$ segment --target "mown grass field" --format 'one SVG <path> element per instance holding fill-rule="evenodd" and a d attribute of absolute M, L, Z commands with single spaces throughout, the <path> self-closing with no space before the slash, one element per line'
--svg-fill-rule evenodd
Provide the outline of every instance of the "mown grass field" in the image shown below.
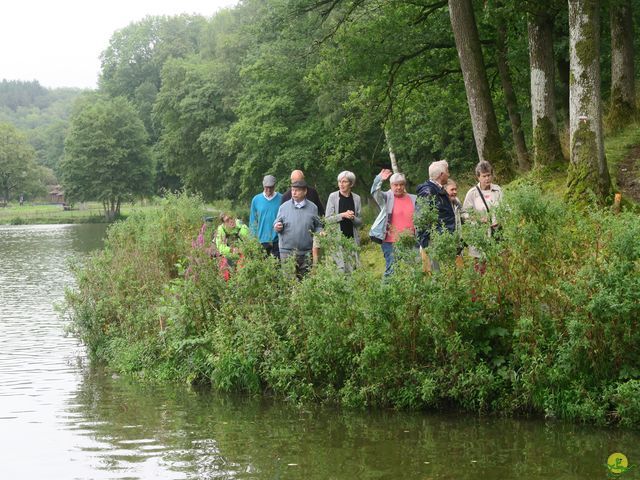
<path fill-rule="evenodd" d="M 99 202 L 88 202 L 75 206 L 69 210 L 65 210 L 62 204 L 26 204 L 22 206 L 18 204 L 10 204 L 6 207 L 0 208 L 0 224 L 51 224 L 74 223 L 98 223 L 105 222 L 105 218 L 102 206 Z M 143 204 L 138 203 L 134 204 L 123 204 L 121 210 L 122 215 L 126 217 L 135 211 L 140 209 L 157 208 L 155 204 Z"/>

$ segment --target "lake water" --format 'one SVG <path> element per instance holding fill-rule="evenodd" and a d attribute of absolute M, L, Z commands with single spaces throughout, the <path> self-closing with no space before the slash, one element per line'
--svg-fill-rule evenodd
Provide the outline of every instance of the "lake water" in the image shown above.
<path fill-rule="evenodd" d="M 0 226 L 0 479 L 346 479 L 607 479 L 606 459 L 614 452 L 623 452 L 632 464 L 640 464 L 640 434 L 632 431 L 604 429 L 537 420 L 518 420 L 464 415 L 378 411 L 355 412 L 321 407 L 295 407 L 278 401 L 196 392 L 183 386 L 148 387 L 88 366 L 83 347 L 72 337 L 65 335 L 64 322 L 52 307 L 63 298 L 64 288 L 73 285 L 68 263 L 100 247 L 105 227 L 98 225 L 57 225 L 53 226 Z M 640 478 L 639 469 L 615 476 L 620 479 Z"/>

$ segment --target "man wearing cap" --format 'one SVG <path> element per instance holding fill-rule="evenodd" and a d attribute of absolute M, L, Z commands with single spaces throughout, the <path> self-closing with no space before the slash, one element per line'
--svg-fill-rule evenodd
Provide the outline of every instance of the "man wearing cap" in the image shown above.
<path fill-rule="evenodd" d="M 314 246 L 313 233 L 319 233 L 322 229 L 316 204 L 306 198 L 308 187 L 304 180 L 299 180 L 292 183 L 291 188 L 291 199 L 280 206 L 274 226 L 279 236 L 280 257 L 283 261 L 294 254 L 296 258 L 296 273 L 299 280 L 310 269 L 312 258 L 315 264 L 318 255 Z"/>
<path fill-rule="evenodd" d="M 272 175 L 266 175 L 263 179 L 263 192 L 254 196 L 251 203 L 249 224 L 251 233 L 259 240 L 266 252 L 278 258 L 279 254 L 278 235 L 274 229 L 274 225 L 280 205 L 282 195 L 275 191 L 276 178 Z"/>
<path fill-rule="evenodd" d="M 318 210 L 318 215 L 322 217 L 325 215 L 325 208 L 320 198 L 318 192 L 314 188 L 307 185 L 307 192 L 306 199 L 312 202 L 317 206 Z M 290 179 L 292 184 L 301 181 L 305 181 L 304 173 L 300 170 L 294 170 L 291 174 Z M 292 198 L 292 193 L 290 188 L 282 196 L 281 201 L 281 205 L 288 201 Z"/>

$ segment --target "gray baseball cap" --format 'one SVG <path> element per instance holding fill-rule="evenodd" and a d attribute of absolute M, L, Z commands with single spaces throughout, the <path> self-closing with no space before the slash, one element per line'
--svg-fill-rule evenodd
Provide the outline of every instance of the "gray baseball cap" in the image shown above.
<path fill-rule="evenodd" d="M 265 175 L 263 179 L 263 187 L 274 187 L 276 183 L 276 178 L 272 175 Z"/>

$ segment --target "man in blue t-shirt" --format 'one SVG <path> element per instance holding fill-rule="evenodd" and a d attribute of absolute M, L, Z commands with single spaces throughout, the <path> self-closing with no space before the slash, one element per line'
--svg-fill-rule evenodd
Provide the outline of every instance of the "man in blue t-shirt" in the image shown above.
<path fill-rule="evenodd" d="M 275 191 L 276 178 L 272 175 L 266 175 L 263 179 L 263 192 L 254 196 L 251 203 L 249 224 L 251 233 L 258 239 L 267 253 L 279 258 L 278 236 L 273 226 L 280 206 L 282 195 Z"/>

